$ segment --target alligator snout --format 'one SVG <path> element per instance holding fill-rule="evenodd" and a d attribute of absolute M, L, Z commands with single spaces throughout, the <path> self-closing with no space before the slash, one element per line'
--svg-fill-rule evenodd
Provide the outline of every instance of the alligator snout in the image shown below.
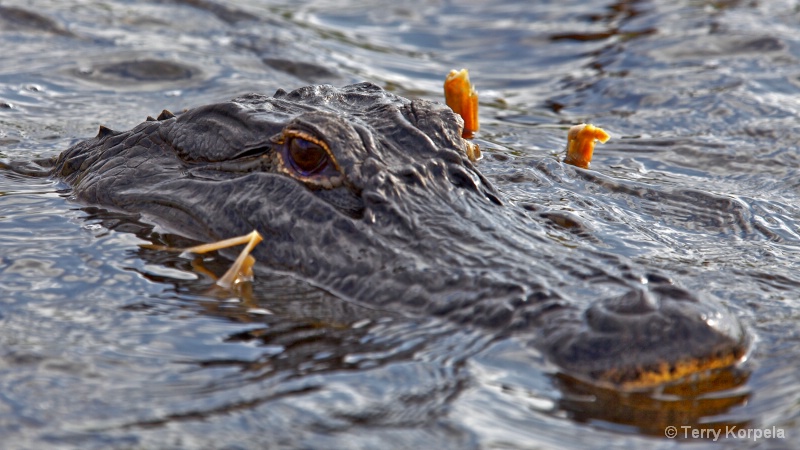
<path fill-rule="evenodd" d="M 669 284 L 664 284 L 651 287 L 631 290 L 623 295 L 597 301 L 574 321 L 549 335 L 546 349 L 554 360 L 571 374 L 580 374 L 597 381 L 632 388 L 649 386 L 672 381 L 693 374 L 731 366 L 741 359 L 747 349 L 747 336 L 738 320 L 720 304 Z"/>

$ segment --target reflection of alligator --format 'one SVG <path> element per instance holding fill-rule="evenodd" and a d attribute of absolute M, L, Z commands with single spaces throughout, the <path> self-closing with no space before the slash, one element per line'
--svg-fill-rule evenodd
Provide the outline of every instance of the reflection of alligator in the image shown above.
<path fill-rule="evenodd" d="M 345 299 L 380 308 L 399 310 L 411 314 L 432 314 L 526 338 L 572 376 L 617 384 L 651 384 L 734 363 L 743 354 L 747 339 L 738 322 L 720 306 L 674 286 L 662 276 L 638 273 L 617 257 L 568 247 L 546 235 L 545 229 L 524 210 L 508 203 L 474 166 L 466 154 L 472 145 L 461 138 L 461 122 L 446 106 L 398 97 L 368 83 L 339 88 L 312 86 L 270 97 L 252 94 L 228 102 L 196 108 L 176 117 L 167 112 L 124 133 L 102 128 L 97 137 L 68 149 L 57 159 L 53 173 L 70 183 L 78 200 L 142 214 L 145 219 L 192 238 L 209 241 L 260 230 L 266 241 L 254 254 L 260 262 L 272 268 L 293 273 Z"/>

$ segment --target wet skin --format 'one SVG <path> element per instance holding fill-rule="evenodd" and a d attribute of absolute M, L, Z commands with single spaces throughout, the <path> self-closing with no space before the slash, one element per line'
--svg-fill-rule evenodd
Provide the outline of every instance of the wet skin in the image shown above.
<path fill-rule="evenodd" d="M 623 388 L 649 386 L 735 364 L 745 354 L 748 338 L 737 320 L 719 303 L 676 286 L 669 279 L 634 266 L 618 256 L 571 248 L 548 237 L 541 220 L 506 199 L 479 171 L 467 155 L 473 144 L 462 138 L 462 121 L 446 106 L 422 100 L 408 100 L 366 83 L 342 87 L 312 86 L 268 96 L 251 93 L 228 102 L 194 108 L 177 117 L 165 112 L 124 133 L 102 128 L 98 136 L 66 150 L 54 162 L 52 174 L 72 185 L 74 198 L 80 202 L 136 213 L 165 229 L 201 241 L 213 241 L 259 231 L 266 241 L 253 252 L 260 265 L 298 276 L 349 301 L 412 315 L 434 315 L 469 326 L 483 327 L 498 336 L 514 336 L 531 343 L 570 376 Z"/>

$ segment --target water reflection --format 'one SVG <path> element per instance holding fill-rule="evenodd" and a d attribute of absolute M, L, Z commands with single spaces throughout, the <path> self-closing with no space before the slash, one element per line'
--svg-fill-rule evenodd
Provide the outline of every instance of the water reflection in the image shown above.
<path fill-rule="evenodd" d="M 622 0 L 607 7 L 605 12 L 588 13 L 583 17 L 579 17 L 579 22 L 598 23 L 603 29 L 595 30 L 590 26 L 586 26 L 587 30 L 582 31 L 555 33 L 549 38 L 554 41 L 567 40 L 582 41 L 604 41 L 615 38 L 609 46 L 610 48 L 616 40 L 627 40 L 655 34 L 659 31 L 653 26 L 637 27 L 634 20 L 652 10 L 651 5 L 647 2 L 639 0 L 626 1 Z M 602 65 L 596 64 L 592 68 L 602 70 Z M 584 28 L 580 25 L 575 28 Z M 601 53 L 597 50 L 596 54 Z"/>
<path fill-rule="evenodd" d="M 0 6 L 0 23 L 2 23 L 6 31 L 22 31 L 34 33 L 50 33 L 70 37 L 75 37 L 72 33 L 65 29 L 54 20 L 29 9 L 14 7 Z"/>
<path fill-rule="evenodd" d="M 79 77 L 89 79 L 106 84 L 132 84 L 140 86 L 149 83 L 166 83 L 185 82 L 201 73 L 198 69 L 175 62 L 150 59 L 139 59 L 141 60 L 124 61 L 113 63 L 107 63 L 88 68 L 77 69 L 72 73 Z"/>
<path fill-rule="evenodd" d="M 747 404 L 752 394 L 747 385 L 749 372 L 734 368 L 705 374 L 703 378 L 666 386 L 654 391 L 632 392 L 622 392 L 585 383 L 565 375 L 559 375 L 557 385 L 564 393 L 559 406 L 569 413 L 570 418 L 582 423 L 592 423 L 598 426 L 614 429 L 615 425 L 621 425 L 645 434 L 662 437 L 669 426 L 721 430 L 734 426 L 745 428 L 751 423 L 747 420 L 726 420 L 727 413 Z"/>

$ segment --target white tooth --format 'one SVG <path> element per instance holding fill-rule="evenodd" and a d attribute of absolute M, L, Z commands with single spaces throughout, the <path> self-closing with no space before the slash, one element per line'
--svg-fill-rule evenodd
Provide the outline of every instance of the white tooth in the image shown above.
<path fill-rule="evenodd" d="M 323 178 L 321 181 L 322 186 L 326 189 L 331 189 L 333 188 L 332 184 L 330 180 L 326 178 Z"/>
<path fill-rule="evenodd" d="M 329 179 L 332 186 L 334 188 L 340 187 L 342 184 L 342 178 L 339 176 L 333 176 L 329 178 Z"/>

